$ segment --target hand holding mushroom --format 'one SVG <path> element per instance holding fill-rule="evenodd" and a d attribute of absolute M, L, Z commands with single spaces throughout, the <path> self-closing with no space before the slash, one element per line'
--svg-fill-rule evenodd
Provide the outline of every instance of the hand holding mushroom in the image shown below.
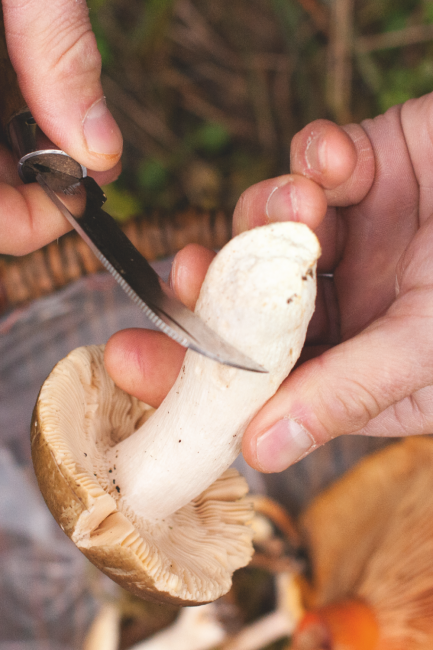
<path fill-rule="evenodd" d="M 281 223 L 246 232 L 228 243 L 210 265 L 195 309 L 202 319 L 226 340 L 264 367 L 269 372 L 255 373 L 228 367 L 188 350 L 178 377 L 164 401 L 156 411 L 116 387 L 104 369 L 102 347 L 78 348 L 56 366 L 43 385 L 34 412 L 32 427 L 32 454 L 37 477 L 46 502 L 62 528 L 90 559 L 117 582 L 138 594 L 162 601 L 184 604 L 212 601 L 230 589 L 232 571 L 248 563 L 252 553 L 252 530 L 246 525 L 251 515 L 251 504 L 244 496 L 247 490 L 244 480 L 230 466 L 240 451 L 243 432 L 258 410 L 274 394 L 299 357 L 314 307 L 316 292 L 316 262 L 321 251 L 315 235 L 304 224 Z"/>
<path fill-rule="evenodd" d="M 318 272 L 333 274 L 333 279 L 319 278 L 317 308 L 307 336 L 306 361 L 295 370 L 249 425 L 243 439 L 244 458 L 260 471 L 280 471 L 310 450 L 334 437 L 352 433 L 379 436 L 401 436 L 433 432 L 433 300 L 433 242 L 431 177 L 433 94 L 391 109 L 383 116 L 341 128 L 324 120 L 314 121 L 293 138 L 291 154 L 293 174 L 260 183 L 246 191 L 235 209 L 234 230 L 235 234 L 266 223 L 287 220 L 304 222 L 317 233 L 323 251 Z M 140 373 L 154 376 L 153 398 L 167 391 L 175 373 L 170 361 L 180 368 L 180 353 L 171 350 L 158 357 L 159 375 L 150 355 L 145 362 L 141 355 L 154 343 L 134 333 L 121 333 L 109 343 L 106 356 L 107 366 L 115 382 L 145 399 Z M 197 247 L 189 247 L 177 257 L 172 285 L 183 300 L 192 303 L 211 254 Z M 123 353 L 129 358 L 127 368 L 121 361 Z"/>

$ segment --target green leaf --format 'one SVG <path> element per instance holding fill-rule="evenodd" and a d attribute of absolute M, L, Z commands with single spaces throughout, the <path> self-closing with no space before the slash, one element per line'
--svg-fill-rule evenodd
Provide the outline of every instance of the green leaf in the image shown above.
<path fill-rule="evenodd" d="M 87 0 L 87 4 L 91 12 L 93 11 L 97 11 L 104 6 L 107 2 L 107 0 Z"/>
<path fill-rule="evenodd" d="M 283 27 L 289 35 L 296 37 L 296 31 L 302 16 L 302 10 L 296 2 L 289 2 L 286 0 L 272 0 L 273 9 L 278 17 L 282 22 Z"/>
<path fill-rule="evenodd" d="M 215 154 L 219 153 L 227 146 L 230 141 L 230 133 L 223 125 L 216 123 L 205 123 L 198 128 L 192 137 L 192 143 L 194 148 L 199 149 L 208 154 Z"/>
<path fill-rule="evenodd" d="M 164 189 L 169 179 L 169 172 L 165 165 L 160 160 L 154 159 L 149 159 L 141 163 L 138 172 L 138 182 L 141 188 L 150 192 L 158 192 Z"/>
<path fill-rule="evenodd" d="M 99 21 L 97 10 L 104 4 L 105 0 L 93 0 L 89 5 L 89 17 L 91 21 L 93 31 L 97 42 L 97 46 L 100 53 L 101 54 L 102 64 L 105 67 L 111 64 L 113 59 L 112 53 L 109 42 Z"/>
<path fill-rule="evenodd" d="M 433 23 L 433 2 L 430 0 L 425 0 L 423 10 L 425 21 L 429 23 Z"/>
<path fill-rule="evenodd" d="M 113 183 L 102 188 L 107 197 L 106 210 L 114 219 L 120 222 L 124 222 L 132 217 L 137 215 L 142 211 L 140 202 L 128 190 L 120 188 L 116 183 Z"/>
<path fill-rule="evenodd" d="M 106 67 L 111 64 L 113 58 L 110 46 L 107 40 L 103 34 L 98 30 L 94 29 L 98 49 L 101 55 L 102 66 Z"/>
<path fill-rule="evenodd" d="M 141 20 L 137 24 L 135 31 L 134 29 L 133 39 L 140 43 L 143 53 L 152 51 L 165 42 L 175 0 L 146 0 Z"/>
<path fill-rule="evenodd" d="M 380 106 L 383 111 L 396 104 L 400 104 L 412 98 L 418 97 L 431 91 L 433 84 L 433 66 L 429 60 L 424 60 L 418 66 L 411 68 L 400 68 L 388 71 L 385 86 L 379 94 L 379 100 Z"/>
<path fill-rule="evenodd" d="M 400 30 L 405 28 L 407 24 L 407 20 L 408 16 L 406 12 L 395 10 L 388 15 L 384 24 L 384 31 L 391 31 Z"/>

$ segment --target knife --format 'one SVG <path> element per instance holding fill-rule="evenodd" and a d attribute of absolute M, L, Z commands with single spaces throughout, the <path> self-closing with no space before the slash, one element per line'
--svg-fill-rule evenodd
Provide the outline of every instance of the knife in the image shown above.
<path fill-rule="evenodd" d="M 15 74 L 9 60 L 4 39 L 0 46 L 0 82 L 2 88 L 9 88 L 0 101 L 0 117 L 11 145 L 18 159 L 18 171 L 24 183 L 37 182 L 74 228 L 86 242 L 104 266 L 157 327 L 180 344 L 226 365 L 255 372 L 267 372 L 264 368 L 225 341 L 177 299 L 171 289 L 157 274 L 108 213 L 101 209 L 106 197 L 95 181 L 88 176 L 85 168 L 50 142 L 37 125 L 26 105 L 19 90 Z"/>

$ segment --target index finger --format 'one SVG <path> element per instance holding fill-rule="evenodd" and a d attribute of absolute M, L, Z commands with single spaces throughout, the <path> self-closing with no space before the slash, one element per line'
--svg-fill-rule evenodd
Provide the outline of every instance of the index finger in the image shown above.
<path fill-rule="evenodd" d="M 234 212 L 233 229 L 235 235 L 245 230 L 274 221 L 285 220 L 301 221 L 314 230 L 318 228 L 325 216 L 327 206 L 347 206 L 357 203 L 367 194 L 374 180 L 375 166 L 373 150 L 369 139 L 363 128 L 355 124 L 342 128 L 326 120 L 317 120 L 307 126 L 294 136 L 291 146 L 291 174 L 261 182 L 247 189 L 240 198 Z"/>
<path fill-rule="evenodd" d="M 303 176 L 294 174 L 289 174 L 279 177 L 262 181 L 248 188 L 241 196 L 235 208 L 233 218 L 233 236 L 245 231 L 266 224 L 279 221 L 297 221 L 305 223 L 314 230 L 319 224 L 325 215 L 327 207 L 326 198 L 324 193 L 317 183 Z"/>
<path fill-rule="evenodd" d="M 305 127 L 298 133 L 294 137 L 291 144 L 291 168 L 294 173 L 303 175 L 313 180 L 324 189 L 328 205 L 344 207 L 359 203 L 366 195 L 370 189 L 375 175 L 375 158 L 370 140 L 366 132 L 360 125 L 352 124 L 341 127 L 327 120 L 316 120 Z"/>
<path fill-rule="evenodd" d="M 0 253 L 12 255 L 24 255 L 44 246 L 62 235 L 71 229 L 70 224 L 46 195 L 37 183 L 22 185 L 18 176 L 16 161 L 8 150 L 0 146 Z M 115 168 L 107 172 L 88 172 L 100 184 L 105 184 L 115 179 L 120 171 L 120 162 Z"/>

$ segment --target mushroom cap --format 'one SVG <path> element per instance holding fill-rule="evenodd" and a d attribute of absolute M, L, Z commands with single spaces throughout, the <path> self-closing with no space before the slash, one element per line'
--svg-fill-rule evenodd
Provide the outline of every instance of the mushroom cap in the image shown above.
<path fill-rule="evenodd" d="M 400 650 L 425 650 L 433 647 L 433 562 L 433 497 L 433 436 L 409 436 L 363 459 L 351 470 L 317 497 L 302 516 L 301 524 L 308 548 L 314 579 L 315 606 L 322 607 L 354 597 L 365 602 L 374 612 L 380 632 L 377 648 Z"/>
<path fill-rule="evenodd" d="M 200 604 L 214 600 L 230 590 L 233 571 L 248 564 L 253 553 L 251 528 L 247 525 L 252 515 L 252 504 L 245 496 L 248 490 L 246 482 L 235 469 L 229 469 L 199 496 L 164 520 L 148 521 L 139 518 L 132 511 L 120 511 L 119 486 L 109 483 L 110 469 L 106 467 L 107 450 L 134 432 L 152 413 L 154 409 L 118 389 L 105 371 L 103 360 L 103 345 L 76 349 L 56 365 L 42 387 L 33 414 L 31 432 L 32 458 L 40 489 L 51 512 L 63 530 L 92 563 L 116 582 L 136 595 L 152 600 L 180 605 Z"/>

